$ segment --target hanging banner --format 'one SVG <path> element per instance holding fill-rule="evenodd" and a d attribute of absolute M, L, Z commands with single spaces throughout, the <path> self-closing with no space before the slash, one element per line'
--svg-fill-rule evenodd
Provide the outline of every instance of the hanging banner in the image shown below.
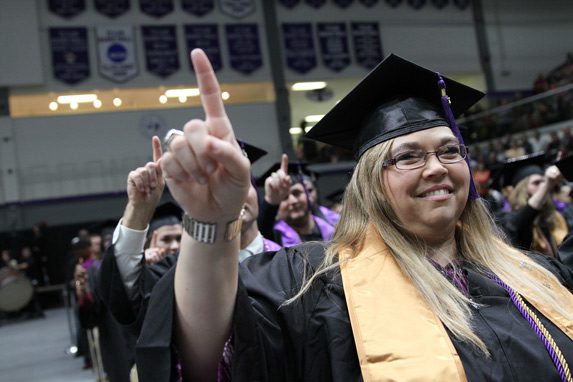
<path fill-rule="evenodd" d="M 353 22 L 351 25 L 351 31 L 354 49 L 354 55 L 357 63 L 361 66 L 367 69 L 372 69 L 382 60 L 383 56 L 378 22 Z"/>
<path fill-rule="evenodd" d="M 343 8 L 343 9 L 348 7 L 355 1 L 353 0 L 333 0 L 333 2 L 341 8 Z"/>
<path fill-rule="evenodd" d="M 378 2 L 378 0 L 359 0 L 361 3 L 367 7 L 371 7 L 377 4 Z"/>
<path fill-rule="evenodd" d="M 124 82 L 136 76 L 138 72 L 138 68 L 136 56 L 133 29 L 132 27 L 124 26 L 101 26 L 96 28 L 96 38 L 99 67 L 99 72 L 102 76 L 115 82 Z"/>
<path fill-rule="evenodd" d="M 260 46 L 257 24 L 227 24 L 225 27 L 228 50 L 230 62 L 230 66 L 237 71 L 244 74 L 250 74 L 262 66 L 262 56 Z"/>
<path fill-rule="evenodd" d="M 139 0 L 139 4 L 141 12 L 150 16 L 158 18 L 162 17 L 172 12 L 174 8 L 173 0 Z"/>
<path fill-rule="evenodd" d="M 235 18 L 240 19 L 245 17 L 255 12 L 255 5 L 254 0 L 219 0 L 220 4 L 220 8 L 221 12 Z"/>
<path fill-rule="evenodd" d="M 346 23 L 317 23 L 317 32 L 319 39 L 321 54 L 324 65 L 337 73 L 347 67 L 350 63 L 350 57 L 348 45 Z"/>
<path fill-rule="evenodd" d="M 291 9 L 298 5 L 300 2 L 300 0 L 279 0 L 279 3 L 285 7 L 289 9 Z"/>
<path fill-rule="evenodd" d="M 326 2 L 326 0 L 305 0 L 306 4 L 314 8 L 318 8 L 317 9 L 323 6 Z"/>
<path fill-rule="evenodd" d="M 402 2 L 402 0 L 386 0 L 386 3 L 390 6 L 394 8 L 395 8 L 401 4 Z"/>
<path fill-rule="evenodd" d="M 196 48 L 200 48 L 205 51 L 215 72 L 219 71 L 222 67 L 222 62 L 217 24 L 194 24 L 184 26 L 186 45 L 189 52 Z M 189 59 L 191 70 L 193 70 L 193 66 L 190 60 Z"/>
<path fill-rule="evenodd" d="M 49 11 L 61 17 L 66 18 L 71 18 L 81 13 L 85 10 L 85 0 L 48 0 L 48 7 Z"/>
<path fill-rule="evenodd" d="M 431 0 L 432 3 L 436 8 L 441 9 L 448 5 L 449 0 Z"/>
<path fill-rule="evenodd" d="M 214 0 L 181 0 L 181 5 L 183 10 L 194 15 L 198 17 L 202 17 L 214 10 Z"/>
<path fill-rule="evenodd" d="M 286 66 L 297 73 L 304 74 L 317 67 L 317 61 L 313 35 L 312 23 L 283 23 L 282 30 L 286 62 Z"/>
<path fill-rule="evenodd" d="M 175 26 L 141 26 L 145 52 L 146 64 L 146 69 L 150 72 L 160 77 L 167 77 L 180 69 L 178 54 L 176 30 Z"/>
<path fill-rule="evenodd" d="M 83 27 L 64 27 L 60 28 L 50 28 L 49 31 L 52 65 L 53 74 L 55 78 L 65 83 L 72 85 L 81 82 L 90 76 L 89 53 L 87 39 L 87 29 Z"/>
<path fill-rule="evenodd" d="M 461 10 L 465 10 L 471 3 L 471 0 L 453 0 L 454 5 Z"/>
<path fill-rule="evenodd" d="M 130 8 L 130 0 L 94 0 L 94 6 L 96 11 L 107 16 L 111 18 L 115 18 L 127 12 Z"/>
<path fill-rule="evenodd" d="M 413 8 L 417 10 L 422 8 L 425 5 L 426 1 L 427 0 L 407 0 L 408 4 Z"/>

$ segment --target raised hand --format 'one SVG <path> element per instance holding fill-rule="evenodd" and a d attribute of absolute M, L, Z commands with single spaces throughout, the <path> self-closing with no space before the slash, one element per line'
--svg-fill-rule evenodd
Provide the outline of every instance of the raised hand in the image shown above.
<path fill-rule="evenodd" d="M 280 168 L 277 172 L 273 172 L 265 181 L 265 201 L 270 204 L 277 205 L 289 197 L 290 189 L 292 182 L 288 172 L 288 155 L 283 153 L 281 160 L 281 164 Z"/>
<path fill-rule="evenodd" d="M 243 156 L 224 108 L 219 85 L 209 60 L 202 50 L 196 49 L 191 52 L 191 56 L 198 82 L 203 107 L 205 114 L 205 120 L 194 119 L 187 122 L 183 129 L 184 135 L 175 137 L 169 144 L 169 150 L 161 158 L 161 166 L 168 186 L 172 195 L 186 213 L 195 219 L 206 222 L 229 221 L 238 217 L 247 195 L 250 183 L 250 164 L 247 158 Z"/>
<path fill-rule="evenodd" d="M 165 185 L 160 164 L 162 152 L 160 139 L 155 135 L 152 140 L 153 161 L 146 164 L 130 172 L 127 179 L 127 183 L 128 205 L 124 214 L 123 220 L 123 224 L 131 228 L 140 229 L 144 229 L 150 221 L 163 193 Z"/>

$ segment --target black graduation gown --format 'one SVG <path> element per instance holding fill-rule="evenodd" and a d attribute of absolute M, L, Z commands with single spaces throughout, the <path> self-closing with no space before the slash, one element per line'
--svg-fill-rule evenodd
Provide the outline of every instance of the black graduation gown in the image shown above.
<path fill-rule="evenodd" d="M 340 274 L 335 272 L 321 276 L 304 296 L 294 304 L 282 306 L 283 302 L 299 290 L 304 267 L 310 272 L 318 266 L 324 254 L 323 245 L 315 243 L 304 244 L 272 253 L 265 253 L 253 256 L 240 264 L 239 286 L 233 321 L 233 346 L 232 381 L 358 381 L 362 379 L 348 313 Z M 560 381 L 559 377 L 545 347 L 510 300 L 506 291 L 468 264 L 462 266 L 467 273 L 471 298 L 483 306 L 474 310 L 473 323 L 476 331 L 491 352 L 491 359 L 479 355 L 474 349 L 450 336 L 462 362 L 468 381 Z M 136 354 L 140 381 L 168 381 L 178 378 L 173 366 L 177 360 L 173 355 L 171 344 L 174 305 L 173 300 L 174 268 L 158 283 L 151 297 L 148 313 L 137 345 Z M 562 257 L 569 263 L 563 264 L 551 258 L 538 255 L 530 255 L 553 272 L 570 291 L 573 285 L 573 250 Z M 544 324 L 560 347 L 566 359 L 573 365 L 573 342 L 558 328 L 536 311 Z M 569 250 L 573 249 L 573 243 L 567 243 Z"/>

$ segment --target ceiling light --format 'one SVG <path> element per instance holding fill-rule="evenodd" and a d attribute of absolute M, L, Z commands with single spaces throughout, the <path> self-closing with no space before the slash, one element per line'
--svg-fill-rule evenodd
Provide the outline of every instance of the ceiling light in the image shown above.
<path fill-rule="evenodd" d="M 168 97 L 164 94 L 159 97 L 159 101 L 162 105 L 163 104 L 167 103 L 168 99 Z"/>
<path fill-rule="evenodd" d="M 178 98 L 179 102 L 181 103 L 185 103 L 187 100 L 187 96 L 181 95 Z"/>
<path fill-rule="evenodd" d="M 61 104 L 82 103 L 89 103 L 93 102 L 97 99 L 97 95 L 95 94 L 80 94 L 76 95 L 68 95 L 58 96 L 57 98 L 57 102 Z"/>
<path fill-rule="evenodd" d="M 121 98 L 114 98 L 113 101 L 112 100 L 114 106 L 118 107 L 122 105 L 122 101 Z"/>
<path fill-rule="evenodd" d="M 97 98 L 94 102 L 93 100 L 93 105 L 94 107 L 100 109 L 102 105 L 102 101 L 98 99 Z"/>
<path fill-rule="evenodd" d="M 289 129 L 290 136 L 291 135 L 298 135 L 303 133 L 303 131 L 301 127 L 293 127 Z"/>
<path fill-rule="evenodd" d="M 56 111 L 58 108 L 58 103 L 56 102 L 50 102 L 49 107 L 50 110 L 52 111 Z"/>
<path fill-rule="evenodd" d="M 183 89 L 169 89 L 165 91 L 165 95 L 170 98 L 177 98 L 182 96 L 189 97 L 198 96 L 200 93 L 198 88 L 185 88 Z"/>
<path fill-rule="evenodd" d="M 291 90 L 296 91 L 305 91 L 323 89 L 327 86 L 327 83 L 323 81 L 318 81 L 316 82 L 299 82 L 295 83 L 291 86 Z"/>
<path fill-rule="evenodd" d="M 309 123 L 315 122 L 315 123 L 320 121 L 324 116 L 325 115 L 306 115 L 304 119 L 305 122 L 311 122 Z"/>
<path fill-rule="evenodd" d="M 71 102 L 70 104 L 70 108 L 73 110 L 77 110 L 79 105 L 78 104 L 77 102 Z"/>
<path fill-rule="evenodd" d="M 223 100 L 228 100 L 230 97 L 230 93 L 226 91 L 223 91 L 221 95 Z"/>

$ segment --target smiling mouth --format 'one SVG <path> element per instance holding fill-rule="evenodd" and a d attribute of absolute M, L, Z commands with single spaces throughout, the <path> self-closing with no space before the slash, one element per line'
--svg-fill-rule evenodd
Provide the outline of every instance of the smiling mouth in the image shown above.
<path fill-rule="evenodd" d="M 450 190 L 446 189 L 438 189 L 440 190 L 435 190 L 423 193 L 418 196 L 422 198 L 427 197 L 444 195 L 448 195 L 452 193 Z"/>

